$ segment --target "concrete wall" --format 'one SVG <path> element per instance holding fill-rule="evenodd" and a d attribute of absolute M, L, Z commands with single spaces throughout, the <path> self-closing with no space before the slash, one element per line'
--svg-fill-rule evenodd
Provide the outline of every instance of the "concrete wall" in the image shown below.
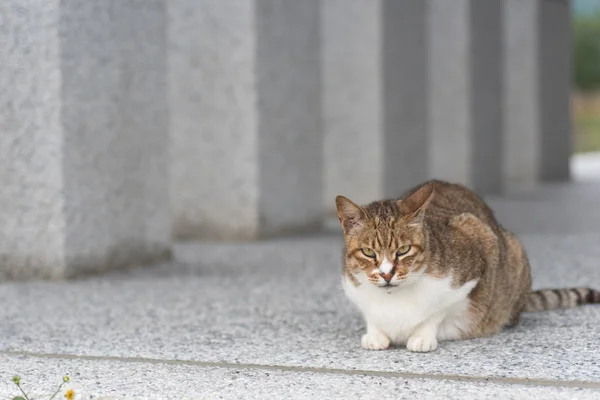
<path fill-rule="evenodd" d="M 172 239 L 250 240 L 319 229 L 325 216 L 332 213 L 336 194 L 344 194 L 360 203 L 398 195 L 410 186 L 431 177 L 463 182 L 485 195 L 569 178 L 570 130 L 569 112 L 570 42 L 568 0 L 304 0 L 204 0 L 109 0 L 97 3 L 68 0 L 0 1 L 0 277 L 59 277 L 146 262 L 168 256 Z"/>
<path fill-rule="evenodd" d="M 540 146 L 540 180 L 545 181 L 561 181 L 568 180 L 570 176 L 569 159 L 572 149 L 572 136 L 564 133 L 571 130 L 570 98 L 571 80 L 571 30 L 568 0 L 542 0 L 539 5 L 538 34 L 538 59 L 540 63 L 538 82 L 538 96 L 540 119 L 540 142 L 536 145 Z"/>
<path fill-rule="evenodd" d="M 334 212 L 332 201 L 336 194 L 344 194 L 362 203 L 385 197 L 396 197 L 408 187 L 432 177 L 463 183 L 472 187 L 482 194 L 497 194 L 503 191 L 504 135 L 504 73 L 505 47 L 503 1 L 443 0 L 389 0 L 371 1 L 356 0 L 349 2 L 323 1 L 323 79 L 325 155 L 325 203 L 330 213 Z"/>
<path fill-rule="evenodd" d="M 519 190 L 535 188 L 539 181 L 540 171 L 541 134 L 540 129 L 540 105 L 538 100 L 539 70 L 538 44 L 539 8 L 540 1 L 506 0 L 503 5 L 504 55 L 503 73 L 504 91 L 504 128 L 503 177 L 505 186 Z"/>
<path fill-rule="evenodd" d="M 572 151 L 571 120 L 570 108 L 571 72 L 570 2 L 566 0 L 504 0 L 503 5 L 505 42 L 504 46 L 505 60 L 503 68 L 505 91 L 504 102 L 506 127 L 503 132 L 505 148 L 503 165 L 505 184 L 510 188 L 518 190 L 535 188 L 540 183 L 570 180 L 569 158 Z"/>
<path fill-rule="evenodd" d="M 407 187 L 417 184 L 430 176 L 431 145 L 430 126 L 428 118 L 429 90 L 428 76 L 429 55 L 427 44 L 429 37 L 427 16 L 428 12 L 428 3 L 418 0 L 409 0 L 405 1 L 385 0 L 382 5 L 381 25 L 382 37 L 381 78 L 384 124 L 383 136 L 384 140 L 384 155 L 383 174 L 384 188 L 383 197 L 398 197 Z M 371 201 L 381 197 L 370 196 Z"/>
<path fill-rule="evenodd" d="M 323 126 L 324 142 L 323 150 L 324 174 L 324 202 L 326 209 L 332 212 L 335 206 L 335 196 L 343 193 L 361 204 L 384 195 L 385 151 L 383 132 L 383 106 L 381 73 L 383 52 L 381 23 L 382 5 L 381 1 L 347 0 L 322 1 L 321 17 Z"/>
<path fill-rule="evenodd" d="M 165 8 L 161 0 L 137 0 L 94 2 L 36 0 L 28 2 L 1 2 L 0 51 L 3 61 L 0 65 L 0 216 L 0 278 L 52 278 L 127 266 L 167 257 L 170 253 L 170 218 L 167 181 L 166 26 Z"/>
<path fill-rule="evenodd" d="M 174 216 L 174 236 L 183 239 L 198 238 L 245 239 L 317 228 L 322 218 L 322 176 L 323 172 L 321 119 L 319 5 L 318 0 L 293 1 L 259 0 L 243 2 L 215 0 L 201 1 L 184 0 L 168 3 L 170 32 L 169 69 L 171 116 L 171 199 Z"/>

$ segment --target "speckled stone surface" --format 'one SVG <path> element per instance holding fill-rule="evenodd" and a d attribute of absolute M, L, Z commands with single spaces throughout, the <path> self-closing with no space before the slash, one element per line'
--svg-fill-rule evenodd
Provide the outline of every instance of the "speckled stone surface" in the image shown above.
<path fill-rule="evenodd" d="M 313 229 L 319 226 L 323 202 L 322 179 L 322 136 L 320 126 L 321 95 L 320 86 L 319 2 L 315 0 L 296 2 L 261 0 L 251 2 L 201 1 L 186 0 L 169 3 L 169 95 L 171 107 L 171 187 L 175 237 L 180 238 L 208 238 L 245 239 L 291 231 Z M 206 170 L 219 171 L 209 175 Z"/>
<path fill-rule="evenodd" d="M 469 341 L 445 342 L 433 353 L 417 354 L 398 348 L 377 352 L 363 350 L 358 343 L 364 328 L 361 318 L 344 297 L 340 283 L 340 236 L 333 233 L 319 236 L 248 243 L 198 243 L 175 246 L 175 262 L 144 268 L 110 273 L 106 276 L 58 283 L 5 283 L 0 285 L 0 352 L 27 352 L 37 354 L 129 358 L 146 358 L 151 365 L 136 373 L 136 367 L 110 366 L 114 369 L 127 368 L 140 384 L 155 385 L 154 371 L 160 371 L 156 360 L 169 363 L 186 362 L 211 369 L 203 375 L 215 386 L 218 379 L 214 368 L 287 368 L 295 376 L 288 378 L 297 385 L 313 378 L 298 374 L 297 368 L 310 367 L 315 375 L 306 396 L 319 394 L 320 387 L 340 387 L 340 398 L 363 390 L 362 386 L 351 386 L 345 393 L 332 374 L 384 374 L 388 387 L 416 392 L 425 397 L 443 396 L 445 389 L 456 390 L 463 385 L 455 380 L 441 387 L 440 379 L 472 379 L 465 389 L 473 399 L 487 394 L 490 379 L 494 384 L 511 385 L 505 390 L 516 398 L 526 398 L 533 393 L 521 392 L 524 379 L 553 386 L 542 390 L 550 396 L 576 398 L 585 394 L 556 387 L 577 387 L 600 388 L 600 367 L 597 342 L 600 335 L 600 306 L 591 305 L 575 309 L 525 314 L 518 326 L 491 337 Z M 585 285 L 600 288 L 600 227 L 595 231 L 562 233 L 557 225 L 558 233 L 525 233 L 521 235 L 531 259 L 535 288 Z M 596 218 L 584 207 L 563 209 L 565 187 L 548 187 L 543 190 L 546 201 L 555 214 L 567 211 L 574 221 L 588 214 L 590 219 Z M 506 225 L 513 224 L 518 217 L 524 225 L 533 217 L 523 210 L 535 195 L 530 194 L 507 201 Z M 273 382 L 260 380 L 251 388 L 248 397 L 266 395 Z M 173 372 L 174 388 L 187 388 L 186 372 Z M 230 370 L 217 387 L 238 387 Z M 412 378 L 430 378 L 422 384 L 404 382 Z M 386 374 L 404 378 L 392 386 Z M 572 195 L 577 196 L 584 189 L 573 184 Z M 379 381 L 368 377 L 365 384 L 377 387 Z M 100 368 L 97 360 L 89 360 L 93 368 Z M 505 388 L 491 390 L 489 397 Z M 349 381 L 358 382 L 359 376 L 354 375 Z M 593 188 L 587 185 L 584 192 L 593 192 Z M 598 208 L 590 200 L 587 207 Z M 11 369 L 17 364 L 5 362 Z"/>
<path fill-rule="evenodd" d="M 57 32 L 59 21 L 59 1 L 33 0 L 28 2 L 10 1 L 0 1 L 0 116 L 0 271 L 0 278 L 21 274 L 49 276 L 60 275 L 64 270 L 64 199 L 62 191 L 62 168 L 60 160 L 63 143 L 60 113 L 61 109 L 60 95 L 61 85 L 59 65 L 60 59 L 60 44 Z"/>
<path fill-rule="evenodd" d="M 163 258 L 169 255 L 170 221 L 167 179 L 166 34 L 166 14 L 163 0 L 127 0 L 116 2 L 86 3 L 75 1 L 3 1 L 0 7 L 0 132 L 0 278 L 55 278 L 90 270 L 97 271 Z"/>
<path fill-rule="evenodd" d="M 24 387 L 33 389 L 29 393 L 46 399 L 67 372 L 73 378 L 66 390 L 71 388 L 85 398 L 122 399 L 166 400 L 171 399 L 281 399 L 285 398 L 304 399 L 441 399 L 512 399 L 597 399 L 600 394 L 600 389 L 543 386 L 430 379 L 415 379 L 398 376 L 371 376 L 363 374 L 354 374 L 323 372 L 279 371 L 278 370 L 210 367 L 195 365 L 184 365 L 98 360 L 48 359 L 44 358 L 0 355 L 0 376 L 8 378 L 17 373 L 21 376 Z M 13 384 L 6 379 L 0 385 L 0 396 L 18 395 Z"/>
<path fill-rule="evenodd" d="M 600 307 L 588 306 L 577 309 L 525 315 L 521 324 L 494 337 L 461 342 L 445 343 L 433 354 L 414 354 L 402 349 L 371 353 L 360 348 L 359 339 L 364 329 L 362 321 L 343 296 L 340 285 L 338 239 L 323 237 L 258 244 L 184 246 L 177 249 L 177 258 L 182 263 L 66 283 L 14 283 L 1 285 L 0 302 L 4 305 L 0 313 L 0 350 L 118 356 L 322 367 L 459 375 L 600 381 L 600 365 L 597 361 L 597 339 L 600 334 Z M 598 234 L 565 236 L 536 235 L 523 237 L 532 258 L 536 287 L 576 285 L 600 286 Z"/>

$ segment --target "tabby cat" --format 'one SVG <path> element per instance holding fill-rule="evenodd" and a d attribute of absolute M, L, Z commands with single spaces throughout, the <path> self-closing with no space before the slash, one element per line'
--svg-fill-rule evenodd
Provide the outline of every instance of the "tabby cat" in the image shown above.
<path fill-rule="evenodd" d="M 375 350 L 386 349 L 392 344 L 404 344 L 409 351 L 426 352 L 436 350 L 439 341 L 475 338 L 495 334 L 505 327 L 517 324 L 521 312 L 571 307 L 588 303 L 600 303 L 600 292 L 586 288 L 531 290 L 532 280 L 527 256 L 518 238 L 499 224 L 490 208 L 475 193 L 464 186 L 437 180 L 431 180 L 411 189 L 399 200 L 376 201 L 361 208 L 343 195 L 336 198 L 337 212 L 345 238 L 343 281 L 344 292 L 363 314 L 367 330 L 360 341 L 363 348 Z"/>

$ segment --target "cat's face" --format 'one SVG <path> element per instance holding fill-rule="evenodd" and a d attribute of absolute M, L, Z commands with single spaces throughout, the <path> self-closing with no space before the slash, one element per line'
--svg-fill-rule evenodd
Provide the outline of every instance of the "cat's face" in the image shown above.
<path fill-rule="evenodd" d="M 432 187 L 426 187 L 414 194 L 410 198 L 399 201 L 379 201 L 360 207 L 341 195 L 336 198 L 337 213 L 343 229 L 346 246 L 345 267 L 355 284 L 368 283 L 386 289 L 413 282 L 421 276 L 424 271 L 427 248 L 423 227 L 423 213 L 433 194 Z"/>

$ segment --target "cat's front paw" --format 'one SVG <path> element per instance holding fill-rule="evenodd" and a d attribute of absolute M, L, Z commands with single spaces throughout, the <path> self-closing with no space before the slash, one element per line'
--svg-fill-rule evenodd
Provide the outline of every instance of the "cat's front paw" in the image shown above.
<path fill-rule="evenodd" d="M 410 337 L 407 342 L 407 346 L 406 346 L 409 351 L 416 352 L 428 352 L 433 351 L 437 348 L 438 344 L 436 337 L 432 335 L 416 335 Z"/>
<path fill-rule="evenodd" d="M 361 346 L 366 349 L 371 350 L 383 350 L 388 348 L 390 344 L 390 340 L 383 333 L 377 332 L 371 332 L 362 336 L 361 342 Z"/>

